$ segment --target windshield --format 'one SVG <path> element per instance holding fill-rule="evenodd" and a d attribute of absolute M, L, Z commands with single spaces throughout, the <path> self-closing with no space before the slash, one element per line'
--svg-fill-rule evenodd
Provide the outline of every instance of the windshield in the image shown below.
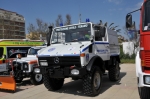
<path fill-rule="evenodd" d="M 31 48 L 29 51 L 28 55 L 36 55 L 38 51 L 39 50 L 41 49 L 37 49 Z"/>
<path fill-rule="evenodd" d="M 144 17 L 144 22 L 143 27 L 144 31 L 149 31 L 150 29 L 150 1 L 147 1 L 144 6 L 145 7 L 145 11 L 143 12 L 145 12 Z"/>
<path fill-rule="evenodd" d="M 87 23 L 86 24 L 82 24 L 69 26 L 57 28 L 54 29 L 52 36 L 51 42 L 52 44 L 57 43 L 68 42 L 72 42 L 85 41 L 89 41 L 90 39 L 89 40 L 91 33 L 91 24 Z"/>
<path fill-rule="evenodd" d="M 29 48 L 32 48 L 30 47 L 7 47 L 7 53 L 8 57 L 7 55 L 8 59 L 12 54 L 19 52 L 22 52 L 27 53 Z"/>

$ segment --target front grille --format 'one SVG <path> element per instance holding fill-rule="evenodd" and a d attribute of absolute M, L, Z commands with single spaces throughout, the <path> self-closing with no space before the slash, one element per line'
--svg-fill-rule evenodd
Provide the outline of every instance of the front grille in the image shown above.
<path fill-rule="evenodd" d="M 23 63 L 23 70 L 28 70 L 29 68 L 28 63 Z"/>
<path fill-rule="evenodd" d="M 21 70 L 22 67 L 21 66 L 22 64 L 18 62 L 13 62 L 14 69 L 19 70 Z"/>
<path fill-rule="evenodd" d="M 57 57 L 59 60 L 58 64 L 57 62 L 56 64 L 55 59 L 56 57 L 38 57 L 39 63 L 40 61 L 41 60 L 47 60 L 49 66 L 66 66 L 67 67 L 75 65 L 75 66 L 80 67 L 81 65 L 80 61 L 80 57 L 78 56 L 60 56 L 58 57 Z"/>
<path fill-rule="evenodd" d="M 149 67 L 150 67 L 150 51 L 145 51 L 145 65 Z"/>
<path fill-rule="evenodd" d="M 29 68 L 28 63 L 23 62 L 25 63 L 15 62 L 13 62 L 13 65 L 15 69 L 20 70 L 28 70 Z"/>

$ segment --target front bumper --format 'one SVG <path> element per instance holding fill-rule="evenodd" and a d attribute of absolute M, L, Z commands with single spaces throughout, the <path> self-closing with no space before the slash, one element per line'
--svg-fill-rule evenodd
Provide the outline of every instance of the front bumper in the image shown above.
<path fill-rule="evenodd" d="M 138 78 L 138 87 L 150 87 L 150 74 L 141 72 L 142 73 L 138 73 L 139 77 Z"/>
<path fill-rule="evenodd" d="M 72 68 L 68 67 L 60 68 L 55 68 L 41 67 L 42 66 L 34 68 L 34 73 L 41 73 L 43 74 L 48 73 L 51 78 L 62 78 L 71 77 L 75 77 L 82 78 L 87 72 L 86 68 L 76 68 L 78 67 Z M 72 72 L 73 70 L 78 71 L 78 74 L 72 74 Z M 38 70 L 35 71 L 35 69 L 37 69 L 41 70 L 39 72 L 35 72 Z"/>

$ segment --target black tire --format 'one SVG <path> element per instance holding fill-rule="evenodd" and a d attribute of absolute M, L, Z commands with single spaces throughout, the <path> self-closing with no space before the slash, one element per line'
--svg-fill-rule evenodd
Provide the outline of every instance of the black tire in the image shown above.
<path fill-rule="evenodd" d="M 43 79 L 42 74 L 32 74 L 30 78 L 31 83 L 34 85 L 38 85 L 43 83 Z"/>
<path fill-rule="evenodd" d="M 21 83 L 23 79 L 22 75 L 23 75 L 21 70 L 18 70 L 14 71 L 14 78 L 16 82 L 17 83 Z"/>
<path fill-rule="evenodd" d="M 43 74 L 43 82 L 45 86 L 49 91 L 53 91 L 61 89 L 62 85 L 63 87 L 64 82 L 64 78 L 50 78 L 48 74 Z"/>
<path fill-rule="evenodd" d="M 102 74 L 100 68 L 97 66 L 93 66 L 95 67 L 92 67 L 91 71 L 87 74 L 84 76 L 83 81 L 83 88 L 84 94 L 88 95 L 89 96 L 95 96 L 99 94 L 100 92 L 101 85 L 102 79 Z"/>
<path fill-rule="evenodd" d="M 148 87 L 138 87 L 138 88 L 140 99 L 150 99 L 150 88 Z"/>
<path fill-rule="evenodd" d="M 17 83 L 21 83 L 23 79 L 23 78 L 19 79 L 15 79 L 16 84 Z"/>
<path fill-rule="evenodd" d="M 109 69 L 108 75 L 110 80 L 113 81 L 118 81 L 119 79 L 120 73 L 120 69 L 119 62 L 117 60 L 113 60 L 115 61 L 113 65 L 113 67 L 112 65 Z"/>

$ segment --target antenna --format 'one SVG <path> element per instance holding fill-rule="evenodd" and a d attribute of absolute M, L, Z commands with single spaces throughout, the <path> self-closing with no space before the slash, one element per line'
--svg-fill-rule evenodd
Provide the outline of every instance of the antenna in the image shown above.
<path fill-rule="evenodd" d="M 81 23 L 81 17 L 80 8 L 80 4 L 79 6 L 79 23 Z"/>
<path fill-rule="evenodd" d="M 79 23 L 81 23 L 81 14 L 79 14 Z"/>

